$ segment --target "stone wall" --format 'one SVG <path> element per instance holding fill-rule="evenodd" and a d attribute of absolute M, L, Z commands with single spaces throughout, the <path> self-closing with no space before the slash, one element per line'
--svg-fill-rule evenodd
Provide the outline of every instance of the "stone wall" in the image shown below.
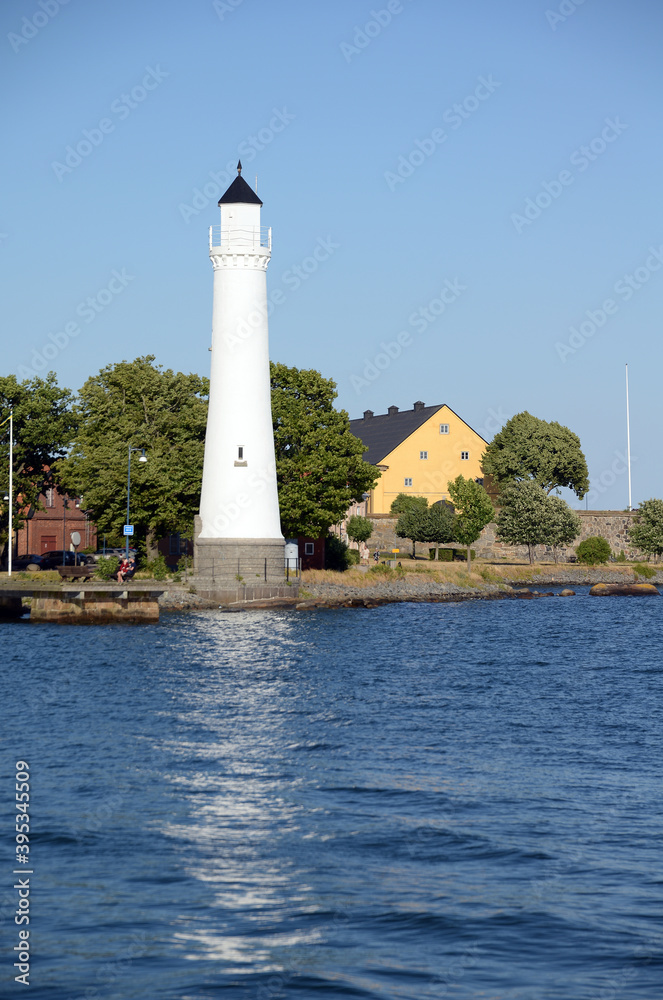
<path fill-rule="evenodd" d="M 628 543 L 627 529 L 633 518 L 633 513 L 610 511 L 579 511 L 582 526 L 580 535 L 572 546 L 559 546 L 558 557 L 562 562 L 575 555 L 575 548 L 585 538 L 596 535 L 605 538 L 616 556 L 623 552 L 628 559 L 641 557 L 641 553 Z M 492 522 L 484 530 L 478 540 L 472 547 L 477 557 L 495 561 L 528 561 L 528 546 L 513 546 L 497 541 L 495 537 L 496 525 Z M 395 535 L 396 518 L 384 515 L 368 515 L 373 524 L 373 533 L 368 543 L 372 553 L 377 546 L 383 551 L 398 548 L 405 552 L 411 552 L 411 542 Z M 539 560 L 552 560 L 553 552 L 550 546 L 535 546 L 535 558 Z M 428 555 L 429 545 L 418 543 L 416 549 L 418 555 Z"/>

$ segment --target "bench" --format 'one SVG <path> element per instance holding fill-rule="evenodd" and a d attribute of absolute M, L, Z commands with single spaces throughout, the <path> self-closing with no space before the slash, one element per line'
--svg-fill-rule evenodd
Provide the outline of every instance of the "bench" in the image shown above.
<path fill-rule="evenodd" d="M 76 580 L 88 581 L 94 576 L 96 569 L 96 565 L 85 565 L 83 566 L 60 566 L 56 567 L 58 572 L 63 580 L 75 579 Z"/>

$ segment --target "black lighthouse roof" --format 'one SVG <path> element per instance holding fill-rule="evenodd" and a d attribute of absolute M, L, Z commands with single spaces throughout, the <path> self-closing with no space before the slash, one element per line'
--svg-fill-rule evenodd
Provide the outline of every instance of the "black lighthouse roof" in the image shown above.
<path fill-rule="evenodd" d="M 253 191 L 241 175 L 242 166 L 239 160 L 237 169 L 238 175 L 218 201 L 218 205 L 233 203 L 243 203 L 263 205 L 257 194 Z"/>

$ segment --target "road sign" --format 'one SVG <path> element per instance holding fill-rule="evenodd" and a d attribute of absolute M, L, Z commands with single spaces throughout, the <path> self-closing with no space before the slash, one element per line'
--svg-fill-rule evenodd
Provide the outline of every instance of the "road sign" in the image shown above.
<path fill-rule="evenodd" d="M 81 540 L 81 534 L 77 531 L 72 531 L 70 535 L 71 543 L 76 547 L 80 546 Z"/>
<path fill-rule="evenodd" d="M 123 530 L 124 537 L 125 536 L 133 536 L 134 534 L 134 526 L 132 525 L 124 525 Z"/>

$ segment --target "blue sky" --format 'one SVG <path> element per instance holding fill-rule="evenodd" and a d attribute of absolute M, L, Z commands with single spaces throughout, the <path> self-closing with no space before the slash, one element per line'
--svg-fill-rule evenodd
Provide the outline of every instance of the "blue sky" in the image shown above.
<path fill-rule="evenodd" d="M 351 414 L 445 402 L 489 439 L 510 415 L 523 410 L 567 425 L 579 435 L 590 467 L 590 508 L 624 508 L 627 500 L 624 364 L 629 362 L 634 503 L 663 493 L 659 420 L 661 305 L 663 301 L 663 210 L 661 184 L 662 7 L 654 0 L 467 0 L 463 4 L 418 0 L 271 3 L 266 0 L 116 1 L 5 0 L 0 10 L 6 148 L 0 234 L 4 279 L 4 371 L 23 376 L 50 369 L 73 390 L 104 365 L 150 353 L 166 367 L 208 375 L 212 293 L 206 229 L 219 223 L 216 203 L 240 154 L 251 185 L 257 174 L 265 224 L 274 229 L 268 288 L 285 294 L 269 320 L 272 359 L 318 370 L 338 383 L 338 403 Z"/>

